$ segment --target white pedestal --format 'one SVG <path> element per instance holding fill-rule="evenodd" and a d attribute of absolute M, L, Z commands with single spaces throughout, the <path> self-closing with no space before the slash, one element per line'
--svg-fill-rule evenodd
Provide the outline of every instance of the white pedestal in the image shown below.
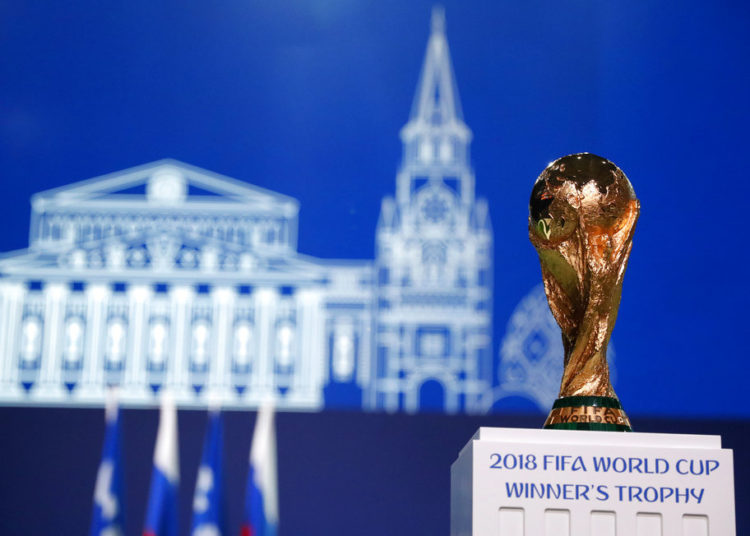
<path fill-rule="evenodd" d="M 492 428 L 480 428 L 459 454 L 451 469 L 451 536 L 735 536 L 734 484 L 732 450 L 721 448 L 721 437 L 715 436 Z"/>

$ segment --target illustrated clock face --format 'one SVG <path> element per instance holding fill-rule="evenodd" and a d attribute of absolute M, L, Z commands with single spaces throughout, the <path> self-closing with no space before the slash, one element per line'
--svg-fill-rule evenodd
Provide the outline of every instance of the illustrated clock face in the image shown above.
<path fill-rule="evenodd" d="M 450 209 L 448 203 L 445 198 L 437 193 L 433 193 L 424 198 L 420 203 L 419 209 L 422 219 L 428 223 L 437 224 L 444 222 L 447 218 Z"/>

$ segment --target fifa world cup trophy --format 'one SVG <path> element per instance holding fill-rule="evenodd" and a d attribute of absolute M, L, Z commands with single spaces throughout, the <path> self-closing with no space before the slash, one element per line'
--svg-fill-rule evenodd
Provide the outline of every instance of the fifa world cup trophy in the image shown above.
<path fill-rule="evenodd" d="M 624 274 L 631 249 L 633 233 L 640 210 L 640 204 L 629 181 L 623 172 L 611 162 L 594 154 L 583 153 L 563 157 L 553 162 L 543 171 L 534 184 L 530 199 L 529 236 L 539 256 L 546 295 L 553 315 L 561 328 L 564 352 L 564 367 L 559 396 L 545 424 L 544 428 L 631 431 L 630 423 L 611 385 L 607 360 L 607 347 L 617 316 Z"/>

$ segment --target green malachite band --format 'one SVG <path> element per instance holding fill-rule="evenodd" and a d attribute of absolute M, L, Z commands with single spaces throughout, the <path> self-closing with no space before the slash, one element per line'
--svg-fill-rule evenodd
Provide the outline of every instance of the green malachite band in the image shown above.
<path fill-rule="evenodd" d="M 622 406 L 619 400 L 611 397 L 595 396 L 572 396 L 568 397 L 559 398 L 553 403 L 553 408 L 574 407 L 578 407 L 585 406 L 610 408 L 622 410 Z"/>
<path fill-rule="evenodd" d="M 545 429 L 583 430 L 600 431 L 609 431 L 630 432 L 633 430 L 628 426 L 619 424 L 607 423 L 568 422 L 564 423 L 558 423 L 544 426 Z"/>
<path fill-rule="evenodd" d="M 627 432 L 632 431 L 628 417 L 623 410 L 619 400 L 613 397 L 595 396 L 572 396 L 559 398 L 555 401 L 552 409 L 545 423 L 544 428 L 549 429 L 578 430 L 615 431 Z"/>

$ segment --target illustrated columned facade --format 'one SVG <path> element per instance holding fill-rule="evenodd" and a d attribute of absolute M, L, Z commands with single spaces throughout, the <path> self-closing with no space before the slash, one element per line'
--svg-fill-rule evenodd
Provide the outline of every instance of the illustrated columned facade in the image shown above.
<path fill-rule="evenodd" d="M 306 409 L 324 407 L 324 381 L 362 389 L 369 379 L 367 370 L 359 371 L 357 361 L 369 351 L 367 344 L 347 344 L 345 373 L 331 376 L 324 358 L 328 336 L 333 337 L 341 323 L 352 327 L 344 338 L 364 341 L 370 334 L 372 265 L 365 261 L 337 265 L 302 256 L 296 252 L 297 203 L 292 199 L 175 161 L 167 160 L 41 193 L 33 198 L 31 243 L 29 249 L 4 255 L 0 262 L 0 348 L 0 401 L 5 403 L 102 404 L 107 386 L 118 385 L 123 404 L 152 405 L 158 392 L 168 388 L 183 407 L 220 400 L 225 406 L 253 406 L 271 395 L 280 407 Z M 341 280 L 357 282 L 353 287 L 337 285 Z M 357 307 L 336 308 L 342 301 Z"/>

